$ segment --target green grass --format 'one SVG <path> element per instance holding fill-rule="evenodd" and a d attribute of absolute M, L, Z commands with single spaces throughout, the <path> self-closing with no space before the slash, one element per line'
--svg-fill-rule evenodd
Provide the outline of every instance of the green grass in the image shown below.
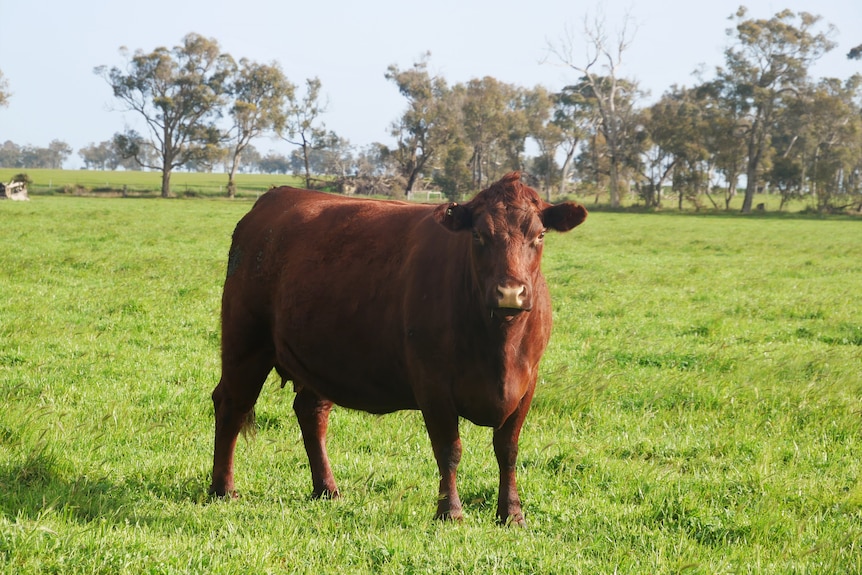
<path fill-rule="evenodd" d="M 583 226 L 566 235 L 549 235 L 544 265 L 555 300 L 555 327 L 533 409 L 522 434 L 519 478 L 529 529 L 504 529 L 494 525 L 497 473 L 488 430 L 463 423 L 464 454 L 458 480 L 467 518 L 459 525 L 433 521 L 436 469 L 419 413 L 407 412 L 377 417 L 336 408 L 330 429 L 330 453 L 343 498 L 337 501 L 310 501 L 310 474 L 291 406 L 293 394 L 272 376 L 258 402 L 259 433 L 237 449 L 238 501 L 207 500 L 212 444 L 211 391 L 218 379 L 218 306 L 230 233 L 251 202 L 40 197 L 28 203 L 0 202 L 0 458 L 0 573 L 787 573 L 862 573 L 862 321 L 858 300 L 862 277 L 862 222 L 843 219 L 708 217 L 594 212 Z"/>
<path fill-rule="evenodd" d="M 158 196 L 161 188 L 161 172 L 131 171 L 68 170 L 0 168 L 0 182 L 8 182 L 17 174 L 26 173 L 32 181 L 29 190 L 31 194 L 53 194 L 62 193 L 74 195 L 119 195 L 125 187 L 129 196 Z M 228 176 L 224 173 L 210 173 L 174 171 L 171 176 L 172 194 L 179 196 L 196 196 L 211 197 L 226 196 Z M 288 185 L 304 185 L 304 178 L 281 174 L 236 174 L 237 196 L 256 197 L 273 186 Z"/>
<path fill-rule="evenodd" d="M 52 195 L 59 194 L 110 197 L 121 195 L 124 189 L 128 195 L 136 197 L 154 197 L 160 195 L 161 172 L 0 168 L 0 182 L 9 182 L 16 174 L 25 173 L 33 180 L 29 188 L 31 195 Z M 174 171 L 171 178 L 173 194 L 180 197 L 197 197 L 214 198 L 226 196 L 227 175 L 223 173 L 210 173 Z M 287 185 L 305 187 L 304 177 L 279 174 L 236 174 L 237 197 L 255 198 L 273 186 Z M 814 211 L 815 205 L 813 198 L 794 199 L 779 211 L 781 197 L 776 194 L 757 194 L 754 201 L 755 206 L 763 204 L 767 214 L 809 212 Z M 607 193 L 598 198 L 594 196 L 580 196 L 576 194 L 571 197 L 591 208 L 607 209 Z M 700 213 L 725 213 L 723 201 L 720 197 L 713 196 L 719 207 L 715 208 L 705 197 L 701 198 Z M 667 191 L 660 210 L 668 212 L 678 212 L 678 199 Z M 623 199 L 622 209 L 642 210 L 636 197 L 627 194 Z M 729 212 L 736 213 L 741 209 L 744 196 L 740 193 L 732 199 Z M 694 205 L 687 201 L 683 206 L 683 212 L 696 212 Z"/>

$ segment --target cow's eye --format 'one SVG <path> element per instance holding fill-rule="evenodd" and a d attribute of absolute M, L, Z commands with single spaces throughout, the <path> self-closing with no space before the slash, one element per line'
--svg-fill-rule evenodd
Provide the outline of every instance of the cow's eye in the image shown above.
<path fill-rule="evenodd" d="M 534 242 L 535 245 L 537 246 L 543 243 L 543 240 L 545 236 L 546 232 L 546 230 L 542 230 L 537 236 Z"/>
<path fill-rule="evenodd" d="M 475 242 L 481 245 L 485 243 L 482 236 L 476 229 L 472 229 L 472 236 Z"/>

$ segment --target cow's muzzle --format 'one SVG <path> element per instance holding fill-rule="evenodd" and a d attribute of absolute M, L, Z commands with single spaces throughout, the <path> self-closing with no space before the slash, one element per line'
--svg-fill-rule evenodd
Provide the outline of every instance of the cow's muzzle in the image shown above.
<path fill-rule="evenodd" d="M 497 308 L 504 310 L 525 311 L 529 311 L 531 307 L 526 286 L 521 284 L 514 285 L 498 285 L 496 291 L 497 301 L 496 299 Z"/>

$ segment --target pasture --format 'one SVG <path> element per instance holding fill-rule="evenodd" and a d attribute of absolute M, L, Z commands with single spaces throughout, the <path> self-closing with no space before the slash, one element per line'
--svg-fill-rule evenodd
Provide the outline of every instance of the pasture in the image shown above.
<path fill-rule="evenodd" d="M 128 195 L 136 197 L 154 197 L 160 195 L 161 173 L 154 171 L 121 171 L 0 168 L 0 182 L 7 182 L 20 173 L 26 173 L 31 179 L 30 192 L 38 194 L 53 194 L 117 196 L 125 189 Z M 226 173 L 173 171 L 171 178 L 172 194 L 181 197 L 225 197 L 228 178 Z M 304 186 L 304 178 L 280 174 L 236 174 L 237 197 L 255 198 L 273 186 L 284 185 Z"/>
<path fill-rule="evenodd" d="M 493 521 L 498 476 L 489 430 L 462 423 L 463 456 L 458 478 L 466 519 L 458 525 L 433 521 L 438 475 L 420 414 L 411 411 L 378 417 L 335 408 L 329 431 L 330 454 L 343 499 L 311 502 L 309 469 L 291 406 L 293 393 L 271 375 L 257 406 L 259 432 L 237 448 L 237 501 L 208 500 L 213 421 L 210 394 L 219 377 L 219 299 L 232 227 L 252 204 L 246 201 L 109 199 L 44 196 L 27 203 L 0 202 L 0 571 L 4 573 L 584 573 L 862 573 L 862 313 L 858 307 L 862 280 L 862 222 L 846 219 L 592 213 L 584 225 L 565 235 L 548 235 L 543 266 L 554 297 L 555 323 L 534 403 L 521 436 L 519 480 L 528 529 L 499 528 Z"/>

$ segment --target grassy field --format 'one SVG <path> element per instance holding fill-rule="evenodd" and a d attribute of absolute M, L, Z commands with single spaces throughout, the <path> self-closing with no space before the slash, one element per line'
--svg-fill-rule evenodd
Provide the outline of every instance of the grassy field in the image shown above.
<path fill-rule="evenodd" d="M 161 172 L 125 171 L 70 170 L 0 168 L 0 182 L 8 182 L 16 175 L 23 172 L 29 176 L 32 182 L 29 187 L 31 194 L 116 195 L 125 188 L 128 195 L 149 197 L 159 195 L 161 186 Z M 172 193 L 177 196 L 210 197 L 226 196 L 227 173 L 206 173 L 174 171 L 171 177 Z M 304 179 L 290 175 L 278 174 L 236 174 L 237 196 L 255 198 L 273 186 L 288 185 L 304 185 Z"/>
<path fill-rule="evenodd" d="M 128 195 L 136 197 L 155 197 L 160 194 L 161 176 L 158 172 L 32 169 L 23 171 L 31 178 L 30 193 L 36 195 L 54 195 L 58 194 L 107 197 L 119 195 L 125 189 Z M 223 173 L 207 173 L 174 171 L 171 178 L 173 194 L 180 197 L 193 197 L 216 198 L 226 196 L 227 175 Z M 252 199 L 274 186 L 287 185 L 305 187 L 304 178 L 291 175 L 275 174 L 236 174 L 237 197 Z M 757 194 L 753 205 L 763 204 L 765 211 L 770 213 L 779 212 L 781 197 L 775 194 Z M 781 211 L 787 213 L 795 213 L 814 210 L 814 201 L 811 197 L 791 200 Z M 714 196 L 718 208 L 702 196 L 700 211 L 707 213 L 724 212 L 724 204 L 721 196 Z M 573 198 L 591 207 L 609 202 L 605 194 L 597 198 L 593 196 Z M 679 211 L 677 197 L 666 192 L 662 209 L 666 211 Z M 0 182 L 8 182 L 23 170 L 10 168 L 0 168 Z M 737 212 L 741 209 L 743 198 L 740 193 L 731 201 L 730 212 Z M 623 198 L 623 208 L 637 208 L 638 199 L 628 195 Z M 695 208 L 689 201 L 683 204 L 683 211 L 696 212 Z"/>
<path fill-rule="evenodd" d="M 862 221 L 825 219 L 593 213 L 583 226 L 566 235 L 549 235 L 544 267 L 553 291 L 556 323 L 533 407 L 522 434 L 519 477 L 528 530 L 500 528 L 494 524 L 497 472 L 488 429 L 462 424 L 464 453 L 459 480 L 466 518 L 460 525 L 435 522 L 436 467 L 419 413 L 407 412 L 377 417 L 336 408 L 330 428 L 330 453 L 343 498 L 337 501 L 310 501 L 310 474 L 291 406 L 293 394 L 272 377 L 260 397 L 257 437 L 237 446 L 237 483 L 243 497 L 233 501 L 207 500 L 212 445 L 211 391 L 218 375 L 218 306 L 230 234 L 249 201 L 105 199 L 48 196 L 26 203 L 0 202 L 0 473 L 0 573 L 513 573 L 569 574 L 624 573 L 862 573 L 862 318 L 858 302 L 862 276 Z"/>

